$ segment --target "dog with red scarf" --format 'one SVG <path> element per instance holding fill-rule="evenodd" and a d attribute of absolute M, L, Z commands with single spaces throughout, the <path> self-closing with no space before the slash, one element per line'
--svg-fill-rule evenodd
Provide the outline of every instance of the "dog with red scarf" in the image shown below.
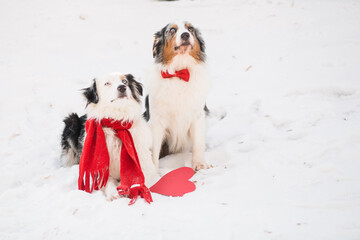
<path fill-rule="evenodd" d="M 210 87 L 210 83 L 207 70 L 205 66 L 205 43 L 198 29 L 188 22 L 169 23 L 159 31 L 155 33 L 155 37 L 153 47 L 153 56 L 155 59 L 154 71 L 148 83 L 148 95 L 146 101 L 147 110 L 145 114 L 149 122 L 153 137 L 153 160 L 155 165 L 159 168 L 159 158 L 171 153 L 192 151 L 192 169 L 197 170 L 209 168 L 204 158 L 205 144 L 205 135 L 206 127 L 205 116 L 208 112 L 205 102 Z"/>
<path fill-rule="evenodd" d="M 87 100 L 86 115 L 79 117 L 75 112 L 64 120 L 65 126 L 62 136 L 62 157 L 64 165 L 71 165 L 79 163 L 79 189 L 91 192 L 95 189 L 103 189 L 108 200 L 113 200 L 123 195 L 129 196 L 133 203 L 139 195 L 151 203 L 151 195 L 148 188 L 159 179 L 158 172 L 153 162 L 151 150 L 152 144 L 151 131 L 141 114 L 142 106 L 140 101 L 143 91 L 142 86 L 131 74 L 113 73 L 106 76 L 95 79 L 90 87 L 83 89 L 83 94 Z"/>

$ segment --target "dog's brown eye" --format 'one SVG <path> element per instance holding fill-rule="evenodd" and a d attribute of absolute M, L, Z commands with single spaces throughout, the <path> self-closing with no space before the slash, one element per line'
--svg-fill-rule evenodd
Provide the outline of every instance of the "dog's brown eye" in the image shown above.
<path fill-rule="evenodd" d="M 125 80 L 122 80 L 123 85 L 124 84 L 127 84 L 127 80 L 123 79 Z"/>
<path fill-rule="evenodd" d="M 112 85 L 111 84 L 110 82 L 107 82 L 103 85 L 108 86 Z"/>
<path fill-rule="evenodd" d="M 188 30 L 188 31 L 192 33 L 194 31 L 193 27 L 189 27 Z"/>
<path fill-rule="evenodd" d="M 173 34 L 177 31 L 176 30 L 175 28 L 171 28 L 170 31 L 171 34 Z"/>

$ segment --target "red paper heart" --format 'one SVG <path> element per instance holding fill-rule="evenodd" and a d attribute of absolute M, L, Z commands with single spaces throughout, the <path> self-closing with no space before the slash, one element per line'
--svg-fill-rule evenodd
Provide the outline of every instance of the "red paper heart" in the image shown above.
<path fill-rule="evenodd" d="M 163 176 L 161 179 L 150 188 L 150 191 L 153 192 L 168 196 L 178 197 L 182 196 L 187 193 L 194 191 L 196 187 L 194 183 L 189 181 L 189 180 L 194 174 L 194 170 L 191 168 L 187 167 L 183 167 L 172 171 Z"/>

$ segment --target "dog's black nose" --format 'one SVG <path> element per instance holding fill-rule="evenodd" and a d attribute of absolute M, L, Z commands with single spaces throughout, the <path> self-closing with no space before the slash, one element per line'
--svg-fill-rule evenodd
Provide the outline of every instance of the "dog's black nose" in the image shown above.
<path fill-rule="evenodd" d="M 119 85 L 117 89 L 119 90 L 117 91 L 121 91 L 119 92 L 124 93 L 126 90 L 126 86 L 124 85 Z"/>
<path fill-rule="evenodd" d="M 185 41 L 187 41 L 189 39 L 190 35 L 188 32 L 185 32 L 181 34 L 181 39 Z"/>

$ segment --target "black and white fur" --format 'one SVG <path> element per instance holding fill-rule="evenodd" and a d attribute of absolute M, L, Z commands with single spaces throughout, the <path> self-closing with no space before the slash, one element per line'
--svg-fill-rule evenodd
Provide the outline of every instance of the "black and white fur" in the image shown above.
<path fill-rule="evenodd" d="M 192 151 L 192 169 L 197 170 L 209 167 L 204 158 L 206 125 L 205 117 L 207 109 L 205 105 L 206 98 L 210 87 L 210 83 L 207 70 L 205 66 L 205 44 L 198 29 L 197 29 L 187 22 L 182 22 L 178 23 L 170 23 L 156 33 L 153 48 L 153 56 L 155 59 L 154 70 L 152 75 L 148 84 L 148 91 L 149 95 L 147 111 L 145 115 L 149 119 L 149 123 L 153 137 L 153 146 L 152 151 L 154 164 L 159 168 L 159 159 L 162 146 L 167 146 L 170 153 L 174 153 L 188 151 Z M 189 83 L 177 78 L 164 79 L 161 75 L 161 71 L 167 71 L 170 73 L 187 68 L 190 73 L 190 78 Z"/>
<path fill-rule="evenodd" d="M 83 94 L 87 100 L 86 115 L 79 118 L 76 114 L 72 114 L 64 120 L 65 124 L 65 128 L 63 132 L 61 144 L 62 146 L 62 156 L 64 164 L 68 165 L 79 163 L 84 137 L 84 125 L 86 117 L 98 119 L 107 118 L 112 118 L 116 120 L 132 121 L 133 125 L 129 130 L 133 138 L 143 173 L 145 177 L 145 184 L 150 187 L 158 178 L 157 170 L 152 161 L 152 156 L 151 152 L 152 142 L 151 131 L 141 114 L 142 109 L 140 100 L 143 90 L 141 84 L 135 80 L 131 74 L 114 73 L 104 77 L 95 79 L 90 87 L 83 90 Z M 106 139 L 106 142 L 110 158 L 109 173 L 109 178 L 107 184 L 104 189 L 105 194 L 108 200 L 112 200 L 119 197 L 116 187 L 118 186 L 120 178 L 120 153 L 122 142 L 115 134 L 113 129 L 109 128 L 103 127 Z"/>

